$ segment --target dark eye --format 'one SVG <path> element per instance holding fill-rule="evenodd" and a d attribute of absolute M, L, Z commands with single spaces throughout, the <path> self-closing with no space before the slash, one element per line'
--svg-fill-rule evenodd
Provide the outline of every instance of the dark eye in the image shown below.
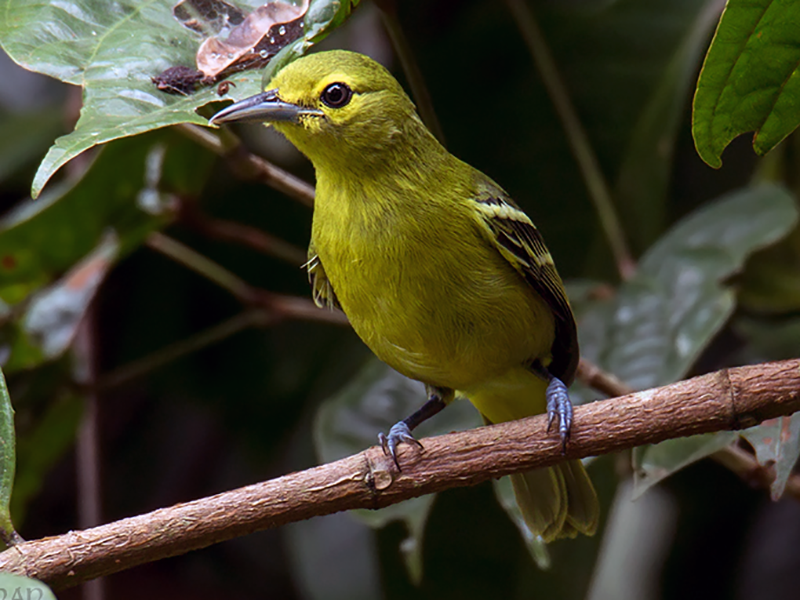
<path fill-rule="evenodd" d="M 341 108 L 348 104 L 352 96 L 352 91 L 345 83 L 334 83 L 327 86 L 323 91 L 321 95 L 321 101 L 327 106 L 331 108 Z"/>

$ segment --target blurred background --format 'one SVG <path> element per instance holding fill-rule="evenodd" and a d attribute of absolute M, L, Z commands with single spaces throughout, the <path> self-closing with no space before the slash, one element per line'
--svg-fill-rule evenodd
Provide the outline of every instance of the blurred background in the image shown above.
<path fill-rule="evenodd" d="M 126 517 L 299 470 L 368 446 L 394 417 L 423 400 L 417 389 L 383 370 L 348 327 L 322 319 L 241 320 L 248 308 L 229 289 L 188 267 L 195 255 L 211 260 L 253 289 L 310 299 L 302 263 L 310 232 L 311 208 L 241 174 L 180 130 L 166 129 L 114 142 L 71 161 L 46 188 L 69 208 L 21 232 L 13 231 L 38 164 L 56 137 L 72 129 L 81 107 L 80 89 L 25 70 L 0 55 L 0 209 L 6 216 L 0 237 L 36 252 L 84 258 L 94 248 L 82 274 L 98 278 L 84 299 L 88 309 L 68 350 L 48 360 L 21 345 L 11 328 L 15 303 L 35 297 L 69 271 L 43 273 L 24 289 L 6 278 L 25 254 L 2 257 L 0 355 L 16 411 L 19 461 L 11 512 L 19 533 L 28 540 Z M 408 83 L 387 27 L 402 31 L 421 74 L 449 151 L 497 180 L 538 224 L 579 311 L 617 295 L 620 272 L 554 106 L 535 66 L 515 5 L 534 13 L 608 184 L 634 261 L 639 259 L 679 221 L 726 194 L 766 180 L 795 195 L 799 142 L 794 134 L 766 159 L 756 159 L 746 135 L 732 144 L 716 172 L 698 158 L 690 132 L 693 87 L 723 4 L 708 0 L 543 0 L 527 3 L 480 0 L 411 0 L 375 3 L 365 0 L 320 47 L 347 48 L 371 55 Z M 777 502 L 713 460 L 697 461 L 632 500 L 630 453 L 597 458 L 589 467 L 604 506 L 597 536 L 553 543 L 548 571 L 536 566 L 519 531 L 497 502 L 491 484 L 447 491 L 420 507 L 386 516 L 339 514 L 263 532 L 106 578 L 107 598 L 278 598 L 306 600 L 528 598 L 600 599 L 795 598 L 800 584 L 800 503 L 788 497 Z M 724 278 L 732 309 L 698 349 L 689 374 L 797 355 L 800 337 L 800 237 L 794 225 L 748 252 L 744 266 Z M 249 149 L 313 184 L 313 169 L 290 145 L 268 129 L 246 125 L 235 130 Z M 121 247 L 119 262 L 107 265 L 100 237 L 82 238 L 122 222 L 159 230 L 179 246 L 165 249 L 163 238 Z M 160 214 L 145 226 L 127 213 L 152 187 Z M 437 425 L 443 431 L 479 422 L 467 405 Z M 51 299 L 41 332 L 70 316 Z M 263 232 L 264 253 L 243 242 L 245 228 Z M 58 593 L 59 598 L 80 598 L 81 589 Z M 600 394 L 578 390 L 578 399 L 595 400 Z M 195 253 L 181 262 L 182 247 Z M 234 222 L 233 235 L 219 233 Z"/>

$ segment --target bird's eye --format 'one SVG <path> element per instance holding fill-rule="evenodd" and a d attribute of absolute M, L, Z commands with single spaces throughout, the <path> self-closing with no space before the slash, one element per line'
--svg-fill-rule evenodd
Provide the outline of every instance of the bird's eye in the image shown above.
<path fill-rule="evenodd" d="M 323 91 L 321 95 L 321 101 L 327 106 L 331 108 L 341 108 L 348 104 L 352 96 L 352 91 L 345 83 L 334 83 L 327 86 Z"/>

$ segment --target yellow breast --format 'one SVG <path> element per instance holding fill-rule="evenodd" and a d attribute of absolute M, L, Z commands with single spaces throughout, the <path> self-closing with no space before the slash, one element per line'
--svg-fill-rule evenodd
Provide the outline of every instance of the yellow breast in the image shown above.
<path fill-rule="evenodd" d="M 313 237 L 317 252 L 345 313 L 360 337 L 380 359 L 407 376 L 437 386 L 464 390 L 502 376 L 505 372 L 535 358 L 549 358 L 554 332 L 552 312 L 521 276 L 484 237 L 467 203 L 431 204 L 417 202 L 414 209 L 398 212 L 371 198 L 348 198 L 347 202 L 328 202 L 325 187 L 319 185 L 313 225 Z M 361 210 L 351 209 L 359 201 Z M 403 204 L 394 201 L 391 208 Z"/>

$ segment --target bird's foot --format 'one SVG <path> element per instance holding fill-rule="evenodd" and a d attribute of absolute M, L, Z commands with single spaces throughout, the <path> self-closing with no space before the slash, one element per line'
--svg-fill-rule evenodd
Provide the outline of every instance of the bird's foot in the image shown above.
<path fill-rule="evenodd" d="M 546 392 L 548 423 L 547 431 L 549 432 L 557 419 L 558 421 L 558 429 L 562 443 L 562 452 L 565 452 L 571 429 L 573 413 L 573 409 L 566 386 L 561 380 L 556 377 L 551 377 Z"/>
<path fill-rule="evenodd" d="M 399 471 L 401 470 L 397 455 L 397 448 L 399 444 L 404 443 L 413 444 L 421 448 L 424 446 L 412 435 L 410 427 L 403 421 L 400 421 L 392 426 L 389 432 L 388 436 L 380 433 L 378 437 L 380 445 L 387 456 L 391 456 Z"/>

